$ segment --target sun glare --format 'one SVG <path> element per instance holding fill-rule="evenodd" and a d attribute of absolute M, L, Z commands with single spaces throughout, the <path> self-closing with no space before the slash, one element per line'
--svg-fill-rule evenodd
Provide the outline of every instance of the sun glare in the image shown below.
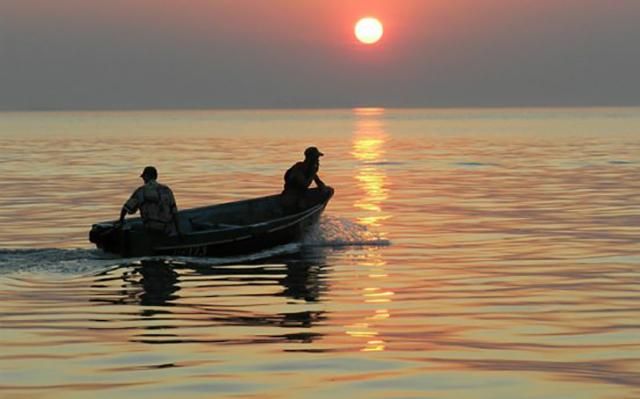
<path fill-rule="evenodd" d="M 358 40 L 362 43 L 367 44 L 373 44 L 379 41 L 383 34 L 383 26 L 379 20 L 375 18 L 371 17 L 361 18 L 356 24 L 355 27 L 355 35 Z"/>

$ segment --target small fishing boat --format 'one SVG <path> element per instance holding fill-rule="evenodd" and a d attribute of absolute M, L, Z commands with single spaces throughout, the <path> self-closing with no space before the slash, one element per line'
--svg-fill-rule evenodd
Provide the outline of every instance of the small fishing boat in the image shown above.
<path fill-rule="evenodd" d="M 299 240 L 309 228 L 317 221 L 333 195 L 333 189 L 326 187 L 323 191 L 317 188 L 309 190 L 309 198 L 313 198 L 305 209 L 287 213 L 281 204 L 280 195 L 275 195 L 228 203 L 184 210 L 177 213 L 182 233 L 180 236 L 154 237 L 147 233 L 140 218 L 127 219 L 125 225 L 120 225 L 115 221 L 102 222 L 93 225 L 89 234 L 89 240 L 102 250 L 125 257 L 166 255 L 220 257 L 250 253 Z"/>

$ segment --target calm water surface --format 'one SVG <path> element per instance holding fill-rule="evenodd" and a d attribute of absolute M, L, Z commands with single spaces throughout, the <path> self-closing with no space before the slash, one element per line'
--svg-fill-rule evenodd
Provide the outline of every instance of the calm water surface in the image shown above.
<path fill-rule="evenodd" d="M 380 398 L 640 398 L 640 108 L 619 109 L 449 110 L 205 111 L 171 112 L 0 113 L 0 395 L 4 398 L 135 397 Z M 320 176 L 337 190 L 320 224 L 304 241 L 235 259 L 161 258 L 117 260 L 91 248 L 86 237 L 91 223 L 116 218 L 123 202 L 140 182 L 138 175 L 145 164 L 157 165 L 161 181 L 172 186 L 181 209 L 279 192 L 284 171 L 310 143 L 324 151 Z"/>

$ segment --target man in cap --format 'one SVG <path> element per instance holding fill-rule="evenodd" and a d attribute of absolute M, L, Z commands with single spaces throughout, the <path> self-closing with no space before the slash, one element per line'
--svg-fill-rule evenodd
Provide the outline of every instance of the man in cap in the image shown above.
<path fill-rule="evenodd" d="M 172 236 L 180 233 L 177 214 L 177 208 L 174 196 L 172 190 L 167 186 L 157 182 L 158 173 L 155 167 L 151 166 L 146 166 L 140 176 L 144 180 L 144 184 L 135 190 L 129 199 L 124 205 L 121 211 L 119 222 L 120 224 L 124 223 L 125 215 L 134 213 L 139 210 L 145 229 L 153 235 Z"/>
<path fill-rule="evenodd" d="M 333 189 L 325 185 L 318 175 L 319 165 L 319 158 L 324 155 L 317 148 L 312 146 L 307 148 L 304 152 L 305 160 L 296 163 L 290 168 L 286 172 L 284 176 L 284 189 L 281 195 L 282 204 L 288 209 L 293 210 L 304 209 L 313 202 L 318 200 L 308 190 L 312 182 L 315 182 L 321 195 L 333 194 Z"/>

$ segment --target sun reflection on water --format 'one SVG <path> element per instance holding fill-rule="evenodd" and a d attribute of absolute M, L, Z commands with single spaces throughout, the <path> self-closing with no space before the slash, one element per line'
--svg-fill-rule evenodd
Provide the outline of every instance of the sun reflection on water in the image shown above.
<path fill-rule="evenodd" d="M 370 310 L 373 305 L 374 308 L 361 318 L 346 327 L 346 334 L 353 338 L 364 341 L 360 350 L 368 352 L 379 351 L 384 351 L 386 347 L 386 342 L 380 331 L 380 325 L 391 318 L 390 304 L 395 293 L 386 287 L 390 277 L 386 269 L 387 263 L 378 249 L 372 248 L 364 253 L 358 260 L 358 265 L 366 270 L 366 278 L 359 279 L 355 288 L 359 288 L 359 293 L 363 306 Z"/>
<path fill-rule="evenodd" d="M 382 221 L 389 217 L 383 212 L 382 205 L 388 198 L 387 177 L 384 171 L 375 164 L 385 160 L 385 145 L 388 139 L 381 118 L 384 114 L 384 110 L 379 108 L 360 108 L 354 110 L 356 122 L 352 146 L 352 154 L 354 158 L 362 163 L 355 177 L 363 195 L 353 204 L 357 208 L 366 212 L 358 217 L 359 222 L 368 226 L 380 227 Z"/>
<path fill-rule="evenodd" d="M 358 222 L 366 226 L 375 228 L 383 234 L 383 223 L 389 216 L 384 210 L 384 204 L 389 195 L 387 177 L 385 171 L 378 165 L 385 160 L 385 148 L 388 138 L 381 118 L 384 114 L 384 109 L 378 108 L 360 108 L 353 111 L 356 119 L 351 154 L 361 164 L 354 178 L 361 194 L 353 206 L 361 211 L 358 217 Z M 385 283 L 388 279 L 389 275 L 386 270 L 386 261 L 377 248 L 368 248 L 358 263 L 363 267 L 368 268 L 367 278 L 360 281 L 362 301 L 366 305 L 386 306 L 374 309 L 372 314 L 366 316 L 361 320 L 346 327 L 346 333 L 353 338 L 364 340 L 361 351 L 366 352 L 384 351 L 386 347 L 386 342 L 379 332 L 379 323 L 383 322 L 392 316 L 388 306 L 395 292 L 385 288 Z"/>

